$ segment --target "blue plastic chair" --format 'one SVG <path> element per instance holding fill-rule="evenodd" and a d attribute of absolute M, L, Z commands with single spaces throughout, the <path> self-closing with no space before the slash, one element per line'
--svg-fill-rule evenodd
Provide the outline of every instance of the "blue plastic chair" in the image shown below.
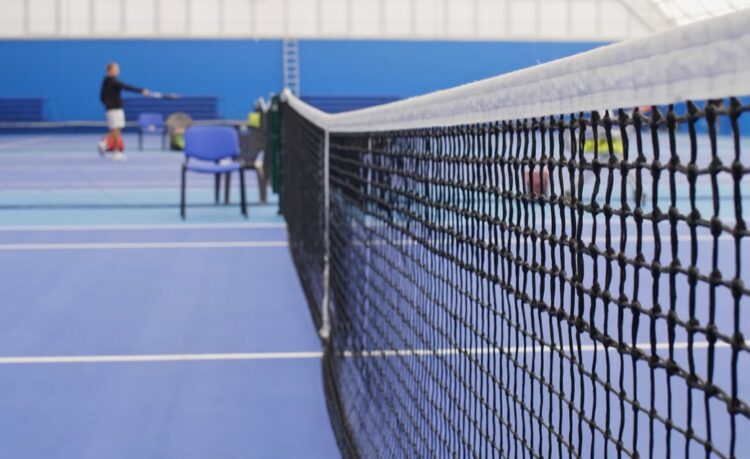
<path fill-rule="evenodd" d="M 186 213 L 186 176 L 188 171 L 207 174 L 212 174 L 217 178 L 222 174 L 230 174 L 235 171 L 239 173 L 240 179 L 241 210 L 246 219 L 248 217 L 247 207 L 244 170 L 238 159 L 240 152 L 239 138 L 236 129 L 229 127 L 205 126 L 203 127 L 190 127 L 185 134 L 185 161 L 182 167 L 181 194 L 181 215 L 184 220 Z"/>
<path fill-rule="evenodd" d="M 164 123 L 163 116 L 159 113 L 140 113 L 138 118 L 139 134 L 139 149 L 143 151 L 143 138 L 145 133 L 150 133 L 161 134 L 162 138 L 162 149 L 166 149 L 166 136 L 167 132 Z"/>

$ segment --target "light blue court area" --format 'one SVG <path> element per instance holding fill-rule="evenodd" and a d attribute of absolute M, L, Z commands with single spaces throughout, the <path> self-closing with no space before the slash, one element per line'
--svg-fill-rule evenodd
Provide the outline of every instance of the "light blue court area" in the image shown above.
<path fill-rule="evenodd" d="M 189 176 L 188 217 L 184 223 L 179 216 L 179 178 L 181 154 L 155 150 L 131 151 L 125 164 L 99 158 L 93 147 L 97 136 L 59 136 L 55 139 L 29 137 L 24 144 L 21 138 L 0 137 L 0 369 L 0 458 L 168 458 L 337 457 L 339 453 L 328 419 L 320 368 L 321 346 L 288 252 L 286 229 L 273 194 L 266 205 L 260 205 L 254 171 L 248 171 L 249 220 L 241 217 L 236 177 L 230 205 L 214 205 L 213 180 L 201 175 Z"/>
<path fill-rule="evenodd" d="M 150 149 L 142 152 L 129 147 L 126 162 L 115 162 L 108 158 L 101 159 L 96 152 L 97 134 L 73 135 L 38 134 L 34 135 L 0 135 L 0 226 L 12 225 L 117 224 L 131 224 L 180 223 L 179 210 L 179 189 L 181 153 Z M 193 223 L 238 223 L 246 221 L 240 216 L 238 181 L 235 176 L 230 191 L 231 204 L 227 206 L 214 206 L 213 178 L 202 174 L 188 174 L 188 222 Z M 254 171 L 246 171 L 250 220 L 254 222 L 275 223 L 284 222 L 278 214 L 276 196 L 269 193 L 268 205 L 260 206 L 256 175 Z M 145 144 L 149 148 L 159 147 L 159 136 L 147 136 Z M 135 135 L 125 135 L 126 145 L 137 146 Z"/>

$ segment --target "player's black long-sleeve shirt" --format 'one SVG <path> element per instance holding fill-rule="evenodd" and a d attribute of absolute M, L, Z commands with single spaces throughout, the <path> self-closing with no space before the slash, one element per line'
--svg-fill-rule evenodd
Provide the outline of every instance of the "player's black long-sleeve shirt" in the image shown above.
<path fill-rule="evenodd" d="M 116 109 L 121 109 L 123 105 L 121 94 L 123 90 L 134 92 L 141 92 L 142 88 L 135 87 L 122 82 L 115 77 L 108 76 L 104 78 L 101 86 L 100 99 L 107 110 Z"/>

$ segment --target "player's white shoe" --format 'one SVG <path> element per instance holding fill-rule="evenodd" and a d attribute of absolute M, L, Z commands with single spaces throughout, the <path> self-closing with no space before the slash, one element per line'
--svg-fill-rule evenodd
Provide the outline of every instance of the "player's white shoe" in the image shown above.
<path fill-rule="evenodd" d="M 98 152 L 101 157 L 104 157 L 107 149 L 107 143 L 106 139 L 103 139 L 99 141 L 98 146 Z"/>
<path fill-rule="evenodd" d="M 120 152 L 116 152 L 113 156 L 113 160 L 116 161 L 126 161 L 127 159 L 127 158 L 124 153 Z"/>

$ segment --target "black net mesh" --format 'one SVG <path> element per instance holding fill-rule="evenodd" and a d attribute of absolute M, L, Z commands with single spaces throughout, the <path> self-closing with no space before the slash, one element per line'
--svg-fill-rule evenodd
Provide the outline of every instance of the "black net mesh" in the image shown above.
<path fill-rule="evenodd" d="M 750 386 L 740 379 L 750 373 L 750 349 L 742 336 L 750 329 L 748 269 L 741 270 L 750 247 L 742 206 L 750 194 L 740 124 L 749 107 L 736 99 L 695 104 L 586 113 L 472 125 L 386 132 L 330 134 L 330 333 L 323 367 L 332 420 L 345 456 L 382 457 L 666 457 L 670 456 L 741 457 L 750 444 L 742 435 L 750 430 Z M 314 309 L 320 308 L 324 231 L 321 227 L 321 134 L 287 106 L 284 121 L 285 208 L 294 257 Z"/>
<path fill-rule="evenodd" d="M 324 246 L 324 131 L 307 120 L 287 105 L 282 105 L 282 165 L 284 185 L 281 197 L 281 210 L 286 220 L 292 256 L 316 325 L 320 328 L 323 288 Z"/>

